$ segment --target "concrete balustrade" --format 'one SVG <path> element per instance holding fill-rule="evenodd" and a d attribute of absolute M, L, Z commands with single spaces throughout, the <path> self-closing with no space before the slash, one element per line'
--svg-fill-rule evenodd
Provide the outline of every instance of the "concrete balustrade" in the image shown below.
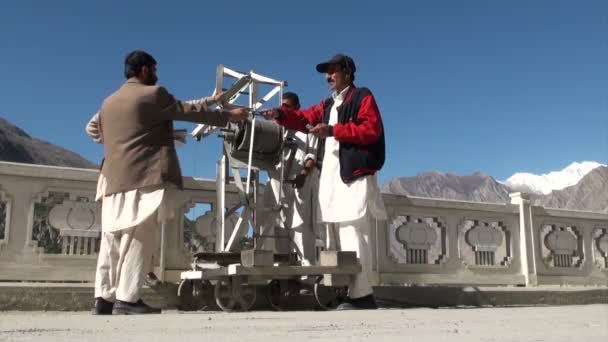
<path fill-rule="evenodd" d="M 378 221 L 370 239 L 374 259 L 375 281 L 377 285 L 555 285 L 608 285 L 608 214 L 552 209 L 532 206 L 526 193 L 513 193 L 509 204 L 492 204 L 384 195 L 389 217 L 388 221 Z M 92 170 L 0 162 L 0 281 L 93 282 L 101 226 L 100 204 L 94 200 L 98 171 Z M 154 257 L 157 273 L 168 279 L 176 279 L 180 271 L 188 268 L 193 247 L 212 251 L 215 233 L 213 210 L 216 199 L 216 180 L 184 177 L 185 189 L 174 202 L 178 212 L 186 213 L 198 203 L 208 204 L 212 210 L 190 220 L 181 215 L 165 224 L 165 251 L 161 261 L 160 242 Z M 235 187 L 227 186 L 227 207 L 239 201 Z"/>

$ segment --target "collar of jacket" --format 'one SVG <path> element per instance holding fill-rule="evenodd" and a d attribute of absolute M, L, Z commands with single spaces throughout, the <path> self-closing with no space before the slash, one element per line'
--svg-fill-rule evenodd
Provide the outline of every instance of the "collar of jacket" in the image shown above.
<path fill-rule="evenodd" d="M 130 77 L 132 78 L 127 79 L 126 83 L 134 83 L 141 84 L 141 82 L 138 78 L 134 77 Z"/>
<path fill-rule="evenodd" d="M 335 91 L 333 92 L 332 97 L 335 100 L 341 98 L 341 100 L 344 100 L 350 91 L 351 87 L 350 85 L 346 87 L 341 91 L 339 93 Z"/>
<path fill-rule="evenodd" d="M 353 84 L 352 84 L 348 87 L 350 87 L 348 90 L 346 95 L 345 96 L 343 101 L 342 102 L 341 106 L 343 106 L 348 103 L 351 99 L 353 95 L 355 90 L 357 87 Z M 335 100 L 333 96 L 331 98 L 332 104 L 334 100 Z"/>

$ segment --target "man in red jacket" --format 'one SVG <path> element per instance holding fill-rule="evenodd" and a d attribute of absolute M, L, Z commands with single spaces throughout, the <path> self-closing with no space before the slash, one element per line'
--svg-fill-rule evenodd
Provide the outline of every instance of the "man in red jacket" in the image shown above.
<path fill-rule="evenodd" d="M 274 119 L 280 124 L 288 128 L 311 133 L 319 137 L 317 164 L 321 169 L 319 196 L 321 220 L 327 224 L 328 248 L 336 248 L 343 251 L 356 251 L 362 266 L 362 272 L 354 277 L 349 287 L 349 301 L 340 305 L 337 309 L 373 309 L 377 308 L 373 295 L 372 284 L 374 277 L 371 250 L 369 243 L 370 229 L 375 228 L 377 219 L 386 220 L 386 213 L 377 183 L 376 173 L 382 168 L 385 158 L 384 130 L 379 110 L 371 91 L 366 88 L 357 88 L 354 84 L 356 67 L 354 61 L 349 56 L 337 54 L 328 61 L 317 65 L 315 70 L 325 74 L 330 87 L 333 92 L 332 96 L 305 110 L 295 110 L 285 106 L 265 111 L 266 119 Z"/>

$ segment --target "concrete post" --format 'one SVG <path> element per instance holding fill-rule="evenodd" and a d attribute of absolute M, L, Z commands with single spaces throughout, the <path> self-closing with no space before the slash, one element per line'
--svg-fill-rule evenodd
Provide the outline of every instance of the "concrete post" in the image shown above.
<path fill-rule="evenodd" d="M 534 239 L 533 228 L 533 223 L 531 203 L 529 195 L 521 192 L 509 194 L 512 204 L 519 206 L 520 225 L 520 244 L 519 249 L 520 253 L 521 267 L 525 280 L 527 286 L 533 286 L 537 285 L 536 261 L 535 252 L 536 247 Z"/>

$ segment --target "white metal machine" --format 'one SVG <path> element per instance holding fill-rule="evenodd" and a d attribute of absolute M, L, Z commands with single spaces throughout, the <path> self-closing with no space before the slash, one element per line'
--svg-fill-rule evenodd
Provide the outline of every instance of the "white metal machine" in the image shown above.
<path fill-rule="evenodd" d="M 291 144 L 285 140 L 284 129 L 275 123 L 257 118 L 261 107 L 275 98 L 280 106 L 285 82 L 272 79 L 254 72 L 240 72 L 218 65 L 215 93 L 223 92 L 220 106 L 228 110 L 239 106 L 249 108 L 252 112 L 250 119 L 242 123 L 230 123 L 223 128 L 198 125 L 192 134 L 198 141 L 218 131 L 223 139 L 223 157 L 218 161 L 216 183 L 217 199 L 214 207 L 216 218 L 216 237 L 215 252 L 195 253 L 191 270 L 182 272 L 178 295 L 184 300 L 195 300 L 206 292 L 213 292 L 216 304 L 224 311 L 245 311 L 250 309 L 256 301 L 256 285 L 267 285 L 267 298 L 275 309 L 288 309 L 297 295 L 308 293 L 315 298 L 318 308 L 330 309 L 338 305 L 345 292 L 344 288 L 353 274 L 360 272 L 361 268 L 354 252 L 320 251 L 318 265 L 302 266 L 293 254 L 280 254 L 260 248 L 262 239 L 276 237 L 265 234 L 264 228 L 273 222 L 280 213 L 283 194 L 279 194 L 279 202 L 274 208 L 261 208 L 258 201 L 260 172 L 279 167 L 283 189 L 282 154 Z M 226 208 L 226 186 L 230 180 L 229 173 L 230 168 L 239 196 L 239 203 L 231 208 Z M 253 248 L 243 250 L 239 242 L 246 235 L 252 230 Z M 240 215 L 232 231 L 226 232 L 226 218 L 240 211 Z M 316 281 L 305 286 L 297 280 L 304 276 Z M 246 105 L 237 104 L 242 94 L 249 97 Z M 229 87 L 224 86 L 226 81 L 233 81 Z M 261 95 L 261 87 L 269 90 Z M 258 221 L 259 216 L 264 217 L 264 223 Z M 245 176 L 241 177 L 241 171 L 245 171 Z"/>

